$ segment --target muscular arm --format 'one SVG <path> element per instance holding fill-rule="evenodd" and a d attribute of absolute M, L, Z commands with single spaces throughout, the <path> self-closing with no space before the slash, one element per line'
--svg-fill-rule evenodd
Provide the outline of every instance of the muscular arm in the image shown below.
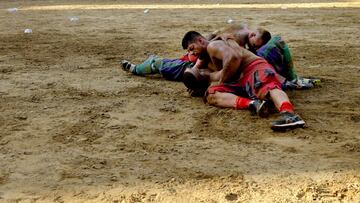
<path fill-rule="evenodd" d="M 195 66 L 194 64 L 193 68 L 202 69 L 207 68 L 207 63 L 208 65 L 207 61 L 203 60 L 198 58 L 196 61 Z"/>
<path fill-rule="evenodd" d="M 209 74 L 210 81 L 212 82 L 216 82 L 220 80 L 222 73 L 223 70 L 219 70 L 221 71 L 216 71 Z"/>
<path fill-rule="evenodd" d="M 218 71 L 214 71 L 212 72 L 208 69 L 202 69 L 200 70 L 199 71 L 200 75 L 202 75 L 204 77 L 210 78 L 208 79 L 212 82 L 218 82 L 220 79 L 222 70 Z"/>
<path fill-rule="evenodd" d="M 241 62 L 241 56 L 240 52 L 226 44 L 222 41 L 214 41 L 209 44 L 207 50 L 211 59 L 214 64 L 217 64 L 217 60 L 222 62 L 222 71 L 220 71 L 220 77 L 219 82 L 222 83 L 230 80 L 237 72 L 240 66 Z"/>

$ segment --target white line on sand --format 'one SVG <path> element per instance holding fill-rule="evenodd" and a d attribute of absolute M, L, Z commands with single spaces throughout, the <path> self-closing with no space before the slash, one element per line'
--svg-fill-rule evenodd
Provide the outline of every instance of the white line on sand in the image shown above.
<path fill-rule="evenodd" d="M 289 9 L 294 8 L 360 8 L 360 1 L 353 2 L 342 2 L 320 3 L 298 3 L 276 4 L 185 4 L 148 4 L 144 5 L 136 4 L 122 4 L 86 5 L 61 5 L 39 6 L 33 6 L 20 8 L 20 10 L 83 10 L 98 10 L 121 9 L 248 9 L 252 8 L 257 9 L 264 9 L 285 8 Z"/>

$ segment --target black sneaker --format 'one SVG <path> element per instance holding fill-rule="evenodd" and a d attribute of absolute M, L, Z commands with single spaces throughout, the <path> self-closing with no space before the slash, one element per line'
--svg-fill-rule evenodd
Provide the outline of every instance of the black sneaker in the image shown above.
<path fill-rule="evenodd" d="M 122 60 L 121 63 L 123 70 L 132 72 L 133 68 L 134 70 L 135 65 L 130 63 L 130 62 L 126 60 Z"/>
<path fill-rule="evenodd" d="M 305 122 L 297 115 L 293 113 L 287 112 L 281 112 L 279 118 L 271 123 L 271 129 L 275 131 L 284 131 L 288 129 L 294 129 L 299 127 L 303 127 L 305 124 Z"/>
<path fill-rule="evenodd" d="M 249 105 L 249 109 L 253 115 L 257 115 L 261 117 L 267 117 L 269 113 L 268 108 L 268 103 L 264 100 L 252 100 Z"/>

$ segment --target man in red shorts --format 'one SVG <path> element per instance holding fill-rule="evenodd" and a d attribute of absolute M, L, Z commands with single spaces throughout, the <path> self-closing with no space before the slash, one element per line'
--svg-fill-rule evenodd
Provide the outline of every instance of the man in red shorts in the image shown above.
<path fill-rule="evenodd" d="M 210 63 L 216 68 L 216 72 L 211 73 L 210 78 L 214 81 L 219 81 L 219 85 L 209 87 L 207 91 L 207 100 L 210 105 L 221 107 L 241 108 L 244 103 L 245 96 L 249 99 L 271 100 L 280 113 L 280 117 L 271 123 L 272 130 L 285 130 L 304 126 L 305 122 L 300 117 L 294 113 L 293 107 L 286 93 L 281 88 L 281 83 L 277 78 L 277 74 L 273 67 L 263 59 L 257 56 L 244 48 L 240 47 L 237 42 L 231 39 L 225 41 L 221 40 L 209 41 L 199 33 L 194 31 L 190 31 L 183 36 L 182 44 L 183 48 L 198 56 L 200 59 L 196 65 L 197 68 L 208 67 Z"/>

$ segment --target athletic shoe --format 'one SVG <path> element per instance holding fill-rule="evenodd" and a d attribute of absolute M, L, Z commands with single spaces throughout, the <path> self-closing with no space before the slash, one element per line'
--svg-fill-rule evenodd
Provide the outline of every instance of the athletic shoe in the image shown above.
<path fill-rule="evenodd" d="M 308 89 L 313 88 L 314 84 L 313 85 L 312 79 L 303 78 L 299 77 L 301 78 L 298 78 L 296 82 L 297 88 L 298 89 Z"/>
<path fill-rule="evenodd" d="M 299 90 L 310 89 L 314 87 L 314 84 L 312 79 L 302 78 L 299 77 L 299 78 L 289 81 L 287 79 L 283 84 L 283 89 L 286 90 L 292 90 L 297 89 Z"/>
<path fill-rule="evenodd" d="M 297 115 L 293 113 L 287 112 L 282 112 L 281 111 L 280 116 L 277 120 L 273 121 L 271 125 L 271 129 L 275 131 L 284 131 L 288 129 L 292 129 L 300 127 L 303 127 L 305 124 L 305 122 Z"/>
<path fill-rule="evenodd" d="M 126 60 L 122 60 L 121 63 L 123 70 L 126 71 L 132 72 L 135 67 L 135 65 L 130 63 L 130 62 Z"/>
<path fill-rule="evenodd" d="M 253 115 L 257 115 L 261 117 L 267 117 L 269 113 L 268 108 L 268 103 L 264 100 L 252 100 L 249 105 L 249 109 Z"/>
<path fill-rule="evenodd" d="M 283 85 L 282 89 L 285 90 L 291 90 L 298 89 L 297 80 L 297 79 L 290 81 L 286 80 L 283 84 Z"/>

